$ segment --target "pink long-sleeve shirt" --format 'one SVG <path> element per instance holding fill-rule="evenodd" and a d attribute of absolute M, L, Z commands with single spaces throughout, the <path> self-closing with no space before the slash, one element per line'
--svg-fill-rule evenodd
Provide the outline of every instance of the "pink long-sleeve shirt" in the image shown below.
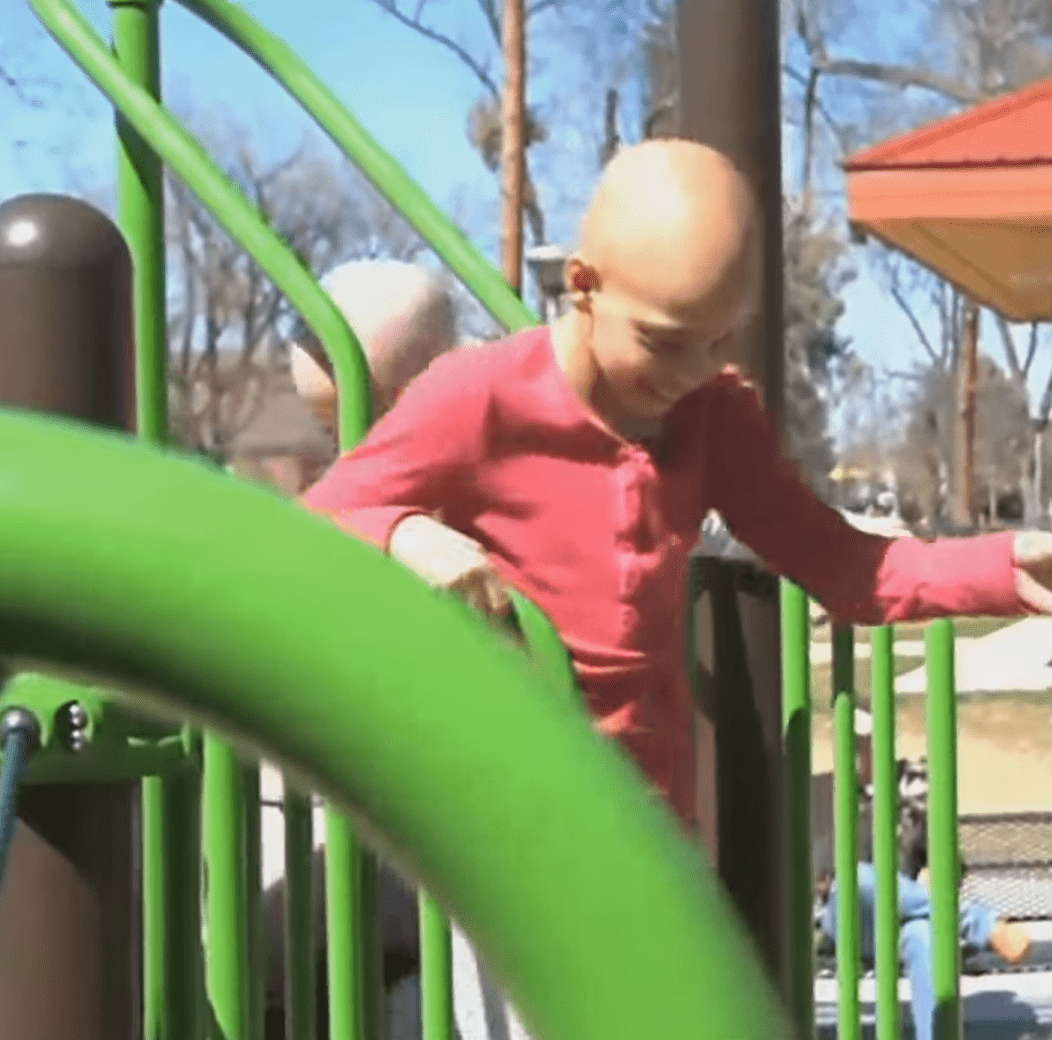
<path fill-rule="evenodd" d="M 1015 589 L 1011 533 L 937 542 L 909 538 L 890 540 L 858 531 L 815 497 L 780 453 L 777 439 L 755 391 L 732 370 L 680 401 L 667 419 L 660 444 L 647 447 L 622 440 L 602 425 L 571 390 L 556 362 L 546 327 L 493 344 L 456 350 L 433 362 L 355 450 L 341 458 L 302 501 L 355 534 L 386 549 L 393 528 L 408 515 L 441 511 L 445 523 L 476 540 L 489 552 L 500 574 L 548 614 L 570 649 L 583 693 L 600 731 L 618 739 L 681 816 L 692 819 L 695 793 L 691 690 L 684 666 L 687 558 L 709 509 L 719 510 L 736 536 L 779 572 L 802 585 L 844 623 L 877 624 L 945 615 L 1010 615 L 1026 613 Z"/>

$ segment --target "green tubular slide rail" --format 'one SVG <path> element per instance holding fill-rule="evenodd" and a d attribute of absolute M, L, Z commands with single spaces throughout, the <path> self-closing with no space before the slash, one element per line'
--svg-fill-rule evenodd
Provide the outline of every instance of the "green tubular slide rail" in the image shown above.
<path fill-rule="evenodd" d="M 271 494 L 126 438 L 3 411 L 0 415 L 0 523 L 6 551 L 0 555 L 0 652 L 99 678 L 140 704 L 207 727 L 247 753 L 261 753 L 342 808 L 385 854 L 423 882 L 462 922 L 538 1037 L 548 1040 L 638 1040 L 643 1037 L 767 1040 L 790 1035 L 776 1000 L 710 870 L 682 838 L 670 813 L 645 792 L 620 754 L 596 739 L 586 717 L 565 698 L 539 695 L 539 681 L 517 651 L 498 645 L 483 622 L 436 596 L 382 554 Z"/>

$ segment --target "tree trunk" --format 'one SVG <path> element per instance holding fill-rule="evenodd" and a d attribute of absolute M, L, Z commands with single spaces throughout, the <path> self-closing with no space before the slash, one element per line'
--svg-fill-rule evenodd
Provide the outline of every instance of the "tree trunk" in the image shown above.
<path fill-rule="evenodd" d="M 1043 449 L 1044 429 L 1035 430 L 1033 456 L 1033 475 L 1028 504 L 1026 520 L 1029 527 L 1040 523 L 1042 510 L 1043 496 Z"/>
<path fill-rule="evenodd" d="M 979 316 L 979 308 L 973 301 L 967 300 L 962 318 L 961 348 L 958 354 L 958 372 L 957 389 L 959 402 L 955 457 L 957 472 L 952 510 L 952 519 L 955 526 L 972 526 L 974 522 L 975 460 L 975 428 Z"/>
<path fill-rule="evenodd" d="M 514 290 L 521 295 L 523 250 L 523 210 L 525 178 L 525 13 L 523 0 L 505 0 L 503 24 L 503 46 L 505 77 L 502 104 L 502 141 L 501 174 L 502 187 L 501 254 L 504 275 Z"/>

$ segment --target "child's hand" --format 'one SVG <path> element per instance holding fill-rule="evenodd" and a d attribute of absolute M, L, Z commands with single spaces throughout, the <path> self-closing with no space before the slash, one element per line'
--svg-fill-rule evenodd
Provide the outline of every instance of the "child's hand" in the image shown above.
<path fill-rule="evenodd" d="M 1032 609 L 1043 614 L 1052 614 L 1052 532 L 1027 531 L 1016 535 L 1014 546 L 1014 561 L 1016 568 L 1016 584 L 1018 595 Z"/>
<path fill-rule="evenodd" d="M 390 555 L 409 567 L 434 588 L 455 593 L 470 606 L 491 618 L 503 620 L 511 614 L 511 604 L 503 583 L 483 549 L 473 540 L 428 516 L 414 515 L 400 522 L 392 532 L 389 545 Z"/>

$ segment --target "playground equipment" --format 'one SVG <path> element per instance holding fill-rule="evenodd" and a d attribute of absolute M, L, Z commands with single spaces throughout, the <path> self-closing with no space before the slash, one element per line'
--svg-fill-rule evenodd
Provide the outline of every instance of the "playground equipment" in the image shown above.
<path fill-rule="evenodd" d="M 444 604 L 378 557 L 269 496 L 192 462 L 67 428 L 2 414 L 0 473 L 0 651 L 88 671 L 126 690 L 129 683 L 181 701 L 192 720 L 240 737 L 294 770 L 287 798 L 287 1036 L 315 1036 L 308 789 L 328 795 L 326 880 L 330 1031 L 334 1040 L 372 1040 L 378 1029 L 373 911 L 376 871 L 345 814 L 426 884 L 472 933 L 543 1040 L 663 1036 L 782 1036 L 777 1012 L 703 869 L 615 760 L 596 746 L 568 698 L 550 689 L 567 676 L 565 657 L 545 622 L 520 601 L 522 629 L 549 669 L 548 689 L 454 605 Z M 216 1029 L 230 1040 L 259 1035 L 258 905 L 258 778 L 217 735 L 145 721 L 108 692 L 37 671 L 18 675 L 4 690 L 3 705 L 33 708 L 42 741 L 25 781 L 82 783 L 121 762 L 115 781 L 142 776 L 144 1035 L 182 1040 Z M 43 24 L 119 109 L 120 217 L 134 261 L 136 427 L 142 439 L 163 444 L 166 432 L 162 161 L 186 182 L 302 313 L 333 359 L 340 394 L 340 438 L 352 444 L 369 425 L 367 381 L 358 344 L 339 312 L 250 204 L 159 103 L 157 0 L 114 2 L 114 53 L 66 0 L 29 0 Z M 228 0 L 184 0 L 186 5 L 271 71 L 507 328 L 523 328 L 536 320 L 487 262 L 285 45 Z M 806 596 L 782 586 L 784 714 L 790 848 L 791 976 L 786 990 L 799 1036 L 812 1036 L 814 1020 L 810 858 L 810 698 Z M 952 627 L 932 627 L 932 811 L 937 910 L 937 998 L 954 1013 L 957 1006 L 954 817 Z M 873 703 L 877 794 L 884 800 L 876 856 L 884 885 L 877 958 L 894 980 L 894 745 L 890 630 L 877 636 Z M 839 856 L 845 906 L 852 901 L 855 799 L 852 713 L 851 632 L 835 638 Z M 437 905 L 426 898 L 421 913 L 425 1028 L 428 1040 L 449 1036 L 448 930 Z M 852 914 L 841 914 L 841 1037 L 858 1037 L 858 935 Z M 892 982 L 882 985 L 877 1035 L 891 1037 L 897 1008 Z M 389 637 L 396 630 L 430 631 L 434 641 L 411 649 Z M 207 865 L 206 951 L 200 947 L 201 848 Z M 352 630 L 370 654 L 351 661 L 345 641 Z M 530 777 L 534 800 L 500 780 Z M 294 567 L 274 547 L 303 546 Z M 347 604 L 351 587 L 369 588 L 371 599 Z M 126 1012 L 136 1001 L 120 986 Z"/>

